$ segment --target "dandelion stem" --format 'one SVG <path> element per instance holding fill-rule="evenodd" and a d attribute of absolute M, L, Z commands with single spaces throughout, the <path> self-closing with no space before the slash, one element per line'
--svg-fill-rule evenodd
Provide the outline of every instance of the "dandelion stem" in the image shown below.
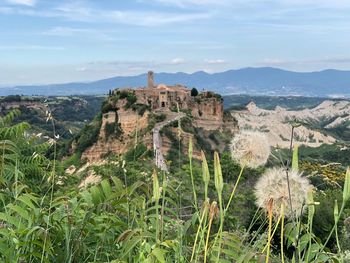
<path fill-rule="evenodd" d="M 220 215 L 220 225 L 217 237 L 219 238 L 218 251 L 217 257 L 216 259 L 216 263 L 220 262 L 219 261 L 220 255 L 221 253 L 222 233 L 224 221 L 224 216 L 225 210 L 224 212 L 222 202 L 222 198 L 220 195 L 219 197 Z"/>
<path fill-rule="evenodd" d="M 197 213 L 198 211 L 197 197 L 196 193 L 194 181 L 193 171 L 192 162 L 192 156 L 189 156 L 190 172 L 192 187 L 193 194 L 194 198 L 194 203 Z"/>
<path fill-rule="evenodd" d="M 266 261 L 264 262 L 268 263 L 269 262 L 270 250 L 271 241 L 272 223 L 272 213 L 273 199 L 271 199 L 269 200 L 268 209 L 269 224 L 268 233 L 268 241 L 267 246 Z"/>
<path fill-rule="evenodd" d="M 274 228 L 271 235 L 271 239 L 273 238 L 277 230 L 279 224 L 282 218 L 282 215 L 280 215 Z M 268 244 L 266 244 L 262 252 L 264 252 L 267 248 Z"/>
<path fill-rule="evenodd" d="M 324 250 L 331 237 L 332 236 L 334 231 L 335 231 L 340 217 L 344 209 L 345 205 L 345 204 L 343 201 L 341 208 L 339 212 L 339 215 L 338 220 L 336 220 L 335 224 L 334 224 L 332 229 L 327 238 L 320 251 L 320 253 Z"/>
<path fill-rule="evenodd" d="M 293 216 L 293 211 L 291 195 L 290 186 L 289 174 L 288 172 L 289 166 L 291 162 L 290 159 L 289 161 L 286 172 L 287 181 L 289 200 L 290 209 L 292 213 Z M 294 126 L 292 126 L 291 136 L 290 143 L 290 149 L 291 157 L 293 154 L 293 148 L 294 132 Z M 293 217 L 294 219 L 294 216 Z"/>
<path fill-rule="evenodd" d="M 228 209 L 231 203 L 233 198 L 238 185 L 241 177 L 243 173 L 245 167 L 245 163 L 241 168 L 240 172 L 234 187 L 231 194 L 228 202 L 224 211 L 225 215 L 226 213 L 226 212 Z"/>
<path fill-rule="evenodd" d="M 208 231 L 207 233 L 205 246 L 204 251 L 204 263 L 206 263 L 207 259 L 207 256 L 208 246 L 210 233 L 213 219 L 213 215 L 211 215 L 209 221 L 208 227 Z"/>
<path fill-rule="evenodd" d="M 162 243 L 163 242 L 164 228 L 164 215 L 165 203 L 166 187 L 167 186 L 166 179 L 167 181 L 165 173 L 163 170 L 163 174 L 162 191 L 162 198 L 161 215 L 161 235 L 160 239 Z"/>
<path fill-rule="evenodd" d="M 193 259 L 196 249 L 197 242 L 200 230 L 202 229 L 202 224 L 207 213 L 207 207 L 205 203 L 205 206 L 203 210 L 203 213 L 200 219 L 198 228 L 196 234 L 194 243 L 192 251 L 191 259 L 190 262 L 194 261 L 193 260 Z"/>
<path fill-rule="evenodd" d="M 282 219 L 281 224 L 281 232 L 280 236 L 281 240 L 280 243 L 281 241 L 281 262 L 284 263 L 284 217 L 285 219 L 284 210 L 284 203 L 282 203 L 281 208 L 281 215 Z"/>
<path fill-rule="evenodd" d="M 205 236 L 206 228 L 208 227 L 207 223 L 208 217 L 208 212 L 207 210 L 205 217 L 204 216 L 203 228 L 202 227 L 200 236 L 199 245 L 197 249 L 195 257 L 195 261 L 194 262 L 196 263 L 198 258 L 198 255 L 200 251 L 200 249 L 203 243 L 204 246 L 205 240 Z M 208 206 L 209 204 L 209 198 L 208 200 Z"/>

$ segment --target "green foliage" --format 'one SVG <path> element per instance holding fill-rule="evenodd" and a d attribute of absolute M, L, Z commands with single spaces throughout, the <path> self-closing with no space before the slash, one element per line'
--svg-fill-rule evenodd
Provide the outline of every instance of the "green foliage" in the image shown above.
<path fill-rule="evenodd" d="M 305 160 L 309 160 L 316 161 L 321 163 L 325 163 L 334 162 L 340 163 L 345 167 L 349 165 L 350 165 L 350 149 L 341 145 L 334 144 L 332 145 L 324 144 L 319 147 L 315 148 L 303 146 L 302 145 L 299 149 L 300 158 Z M 340 150 L 340 149 L 344 147 L 344 149 Z"/>
<path fill-rule="evenodd" d="M 137 160 L 142 157 L 149 156 L 150 153 L 147 148 L 143 143 L 139 143 L 141 144 L 136 145 L 136 147 L 129 150 L 125 155 L 125 160 L 128 161 L 133 161 Z"/>
<path fill-rule="evenodd" d="M 131 106 L 132 110 L 136 111 L 140 116 L 143 116 L 144 114 L 147 110 L 150 111 L 150 106 L 145 104 L 142 104 L 136 103 Z"/>
<path fill-rule="evenodd" d="M 91 170 L 81 175 L 66 176 L 60 173 L 60 166 L 78 165 L 79 152 L 59 164 L 55 159 L 49 160 L 45 157 L 50 145 L 39 141 L 37 137 L 28 136 L 29 125 L 25 123 L 12 124 L 19 112 L 15 111 L 0 118 L 0 173 L 0 202 L 0 262 L 148 262 L 152 263 L 163 262 L 264 262 L 267 241 L 266 219 L 264 213 L 256 209 L 252 192 L 253 185 L 264 169 L 243 169 L 233 162 L 229 153 L 210 155 L 201 154 L 202 162 L 195 159 L 195 148 L 189 147 L 188 156 L 175 156 L 181 158 L 178 168 L 169 173 L 158 171 L 154 165 L 152 153 L 143 143 L 138 144 L 123 156 L 109 156 L 104 164 L 90 167 L 102 180 L 85 188 L 77 188 L 81 179 L 91 174 Z M 336 262 L 347 262 L 341 248 L 346 248 L 347 240 L 345 219 L 349 216 L 350 176 L 348 172 L 346 182 L 339 182 L 339 187 L 316 193 L 315 199 L 320 205 L 308 198 L 305 217 L 286 219 L 284 232 L 280 232 L 281 222 L 274 219 L 271 257 L 268 262 L 281 262 L 280 241 L 284 237 L 285 262 Z M 77 139 L 79 148 L 91 139 L 92 127 L 88 127 Z M 163 132 L 176 139 L 168 126 Z M 93 123 L 100 128 L 101 114 Z M 294 153 L 294 170 L 300 156 Z M 339 210 L 333 210 L 335 198 L 339 206 Z M 54 149 L 57 141 L 51 140 Z M 304 166 L 299 164 L 299 170 Z"/>
<path fill-rule="evenodd" d="M 103 113 L 107 113 L 111 111 L 114 111 L 115 109 L 110 103 L 108 100 L 104 100 L 106 101 L 103 101 L 101 108 L 101 112 Z"/>
<path fill-rule="evenodd" d="M 126 98 L 127 102 L 124 107 L 125 109 L 129 109 L 130 108 L 136 103 L 137 99 L 136 95 L 132 92 L 128 92 L 130 93 L 127 93 Z"/>
<path fill-rule="evenodd" d="M 166 119 L 166 115 L 163 113 L 159 114 L 154 115 L 155 119 L 157 123 L 160 122 L 164 121 Z"/>
<path fill-rule="evenodd" d="M 340 138 L 341 140 L 350 141 L 350 132 L 348 126 L 349 128 L 350 122 L 348 121 L 346 121 L 342 123 L 334 128 L 327 129 L 328 132 L 332 135 L 337 138 Z"/>
<path fill-rule="evenodd" d="M 191 89 L 191 95 L 192 97 L 196 97 L 199 93 L 197 89 L 195 87 Z"/>
<path fill-rule="evenodd" d="M 80 167 L 82 163 L 81 158 L 81 154 L 80 152 L 76 152 L 62 161 L 62 165 L 64 169 L 66 169 L 72 165 L 74 165 L 76 167 Z"/>
<path fill-rule="evenodd" d="M 102 122 L 102 115 L 100 114 L 95 117 L 95 118 L 92 123 L 89 124 L 85 126 L 83 130 L 79 133 L 77 137 L 76 136 L 77 150 L 80 152 L 82 152 L 95 143 L 98 139 L 100 129 Z"/>
<path fill-rule="evenodd" d="M 21 100 L 21 96 L 19 95 L 11 95 L 7 96 L 1 99 L 3 100 L 0 101 L 5 102 L 20 102 Z"/>
<path fill-rule="evenodd" d="M 122 130 L 120 126 L 120 123 L 116 122 L 109 123 L 109 122 L 105 124 L 105 135 L 107 140 L 109 137 L 113 137 L 117 138 L 122 134 Z"/>

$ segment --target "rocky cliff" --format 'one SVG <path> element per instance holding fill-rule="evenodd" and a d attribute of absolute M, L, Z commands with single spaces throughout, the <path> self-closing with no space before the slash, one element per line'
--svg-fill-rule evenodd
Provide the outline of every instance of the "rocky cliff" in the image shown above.
<path fill-rule="evenodd" d="M 175 109 L 154 109 L 146 103 L 145 97 L 130 89 L 114 91 L 112 95 L 105 101 L 102 107 L 102 119 L 97 140 L 91 146 L 84 150 L 82 157 L 90 162 L 98 162 L 105 156 L 110 153 L 119 154 L 123 154 L 138 144 L 143 143 L 149 150 L 153 150 L 152 130 L 157 123 L 172 119 L 176 113 Z M 208 150 L 213 149 L 218 150 L 217 143 L 207 137 L 214 133 L 221 133 L 232 134 L 237 128 L 233 118 L 224 117 L 223 110 L 223 105 L 221 97 L 216 95 L 201 94 L 195 98 L 189 100 L 186 104 L 186 109 L 178 109 L 183 111 L 187 125 L 182 129 L 180 134 L 182 151 L 186 152 L 189 139 L 192 138 L 194 145 L 194 156 L 199 158 L 202 145 L 206 144 Z M 178 144 L 178 135 L 179 129 L 173 127 L 169 124 L 166 133 L 160 132 L 162 143 L 162 151 L 165 155 L 169 153 L 174 144 Z M 201 133 L 203 137 L 199 143 L 194 133 Z M 218 147 L 223 151 L 223 146 Z"/>

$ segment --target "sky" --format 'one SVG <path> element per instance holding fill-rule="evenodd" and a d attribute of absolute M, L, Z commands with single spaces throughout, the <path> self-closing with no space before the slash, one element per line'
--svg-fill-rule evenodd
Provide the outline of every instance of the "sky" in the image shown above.
<path fill-rule="evenodd" d="M 151 70 L 158 72 L 193 72 L 201 70 L 209 72 L 216 72 L 247 67 L 276 67 L 296 71 L 317 71 L 330 68 L 350 70 L 350 0 L 129 0 L 125 1 L 119 0 L 0 0 L 0 86 L 31 84 L 59 83 L 96 80 L 114 76 L 135 75 Z"/>

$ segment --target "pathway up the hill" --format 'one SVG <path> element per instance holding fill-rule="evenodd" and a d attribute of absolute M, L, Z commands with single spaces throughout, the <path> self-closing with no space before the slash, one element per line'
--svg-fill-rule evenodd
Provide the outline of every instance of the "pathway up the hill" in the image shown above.
<path fill-rule="evenodd" d="M 157 167 L 163 171 L 168 172 L 168 168 L 165 162 L 165 160 L 162 151 L 162 140 L 160 134 L 160 130 L 166 126 L 167 125 L 175 121 L 177 121 L 186 116 L 184 113 L 172 113 L 174 112 L 167 114 L 167 119 L 164 121 L 156 124 L 152 131 L 153 133 L 153 145 L 155 156 L 155 162 Z"/>

